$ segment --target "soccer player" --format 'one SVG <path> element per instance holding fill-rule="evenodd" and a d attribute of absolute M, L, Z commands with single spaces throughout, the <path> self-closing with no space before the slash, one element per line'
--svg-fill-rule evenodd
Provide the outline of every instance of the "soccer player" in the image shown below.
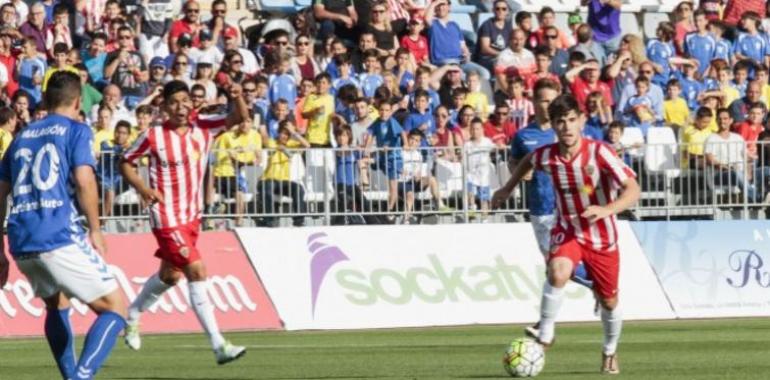
<path fill-rule="evenodd" d="M 120 169 L 124 179 L 138 192 L 150 207 L 150 222 L 159 247 L 155 254 L 161 261 L 159 271 L 148 279 L 140 293 L 129 308 L 125 341 L 130 348 L 137 350 L 141 347 L 139 332 L 139 315 L 154 304 L 164 292 L 177 283 L 183 275 L 187 278 L 191 305 L 198 319 L 209 338 L 218 364 L 224 364 L 237 359 L 246 353 L 244 347 L 232 345 L 220 333 L 207 292 L 208 285 L 205 267 L 196 246 L 201 217 L 204 173 L 206 169 L 210 150 L 217 134 L 249 118 L 248 107 L 242 96 L 242 87 L 234 83 L 229 89 L 230 101 L 235 107 L 230 115 L 202 116 L 190 120 L 191 103 L 190 91 L 183 81 L 171 81 L 164 86 L 162 93 L 164 110 L 169 117 L 162 125 L 148 128 L 124 154 Z M 149 155 L 150 183 L 148 187 L 137 173 L 135 168 L 141 158 Z"/>
<path fill-rule="evenodd" d="M 618 302 L 619 256 L 617 242 L 616 214 L 632 206 L 639 198 L 640 190 L 633 171 L 624 164 L 606 144 L 581 137 L 581 131 L 586 120 L 574 98 L 570 96 L 561 96 L 553 101 L 548 109 L 549 118 L 557 136 L 558 142 L 540 147 L 520 161 L 507 184 L 493 195 L 493 207 L 504 203 L 521 180 L 533 169 L 543 171 L 549 175 L 554 184 L 558 214 L 557 222 L 551 232 L 547 279 L 543 291 L 539 334 L 536 338 L 543 346 L 548 347 L 554 343 L 555 320 L 562 302 L 565 285 L 572 275 L 577 264 L 582 261 L 594 282 L 593 286 L 601 305 L 601 317 L 604 329 L 604 340 L 601 373 L 618 374 L 619 370 L 616 351 L 622 325 Z"/>
<path fill-rule="evenodd" d="M 115 278 L 101 256 L 107 251 L 100 227 L 95 169 L 96 161 L 91 149 L 93 134 L 88 126 L 77 121 L 80 111 L 81 86 L 78 74 L 62 71 L 52 75 L 43 98 L 50 112 L 47 117 L 31 124 L 16 136 L 0 166 L 0 220 L 5 220 L 7 197 L 12 196 L 8 229 L 9 250 L 20 271 L 26 275 L 37 297 L 41 297 L 46 305 L 45 334 L 63 379 L 92 379 L 109 355 L 119 334 L 125 325 L 125 306 Z M 69 317 L 71 296 L 85 302 L 98 316 L 89 329 L 79 360 L 75 356 L 74 339 Z M 9 263 L 4 253 L 4 242 L 0 238 L 0 289 L 7 282 Z M 82 211 L 88 224 L 88 233 L 78 221 Z"/>

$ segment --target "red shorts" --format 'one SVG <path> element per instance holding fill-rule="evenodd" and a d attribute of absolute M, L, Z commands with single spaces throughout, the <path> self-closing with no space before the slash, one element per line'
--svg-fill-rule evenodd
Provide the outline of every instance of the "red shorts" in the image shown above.
<path fill-rule="evenodd" d="M 566 237 L 562 234 L 558 240 L 555 235 L 558 231 L 553 233 L 551 241 L 551 250 L 548 261 L 558 257 L 563 257 L 571 260 L 574 268 L 582 261 L 590 278 L 593 280 L 593 289 L 604 299 L 615 297 L 618 292 L 619 260 L 619 254 L 618 249 L 601 251 L 588 247 L 579 243 L 575 237 Z"/>
<path fill-rule="evenodd" d="M 196 261 L 200 260 L 200 254 L 196 247 L 200 229 L 200 221 L 194 221 L 187 224 L 169 228 L 152 229 L 158 243 L 159 247 L 155 254 L 155 256 L 170 263 L 179 268 L 182 268 Z"/>

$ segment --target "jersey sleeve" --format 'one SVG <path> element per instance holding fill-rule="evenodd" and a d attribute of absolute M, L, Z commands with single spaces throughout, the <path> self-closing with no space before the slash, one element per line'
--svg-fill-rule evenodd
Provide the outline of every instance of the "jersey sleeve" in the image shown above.
<path fill-rule="evenodd" d="M 196 126 L 200 128 L 204 129 L 208 131 L 214 135 L 217 135 L 227 130 L 228 126 L 226 122 L 227 115 L 221 114 L 214 115 L 199 115 L 196 120 Z"/>
<path fill-rule="evenodd" d="M 636 177 L 635 173 L 623 161 L 616 153 L 612 151 L 609 146 L 603 143 L 597 143 L 596 156 L 600 171 L 610 176 L 617 185 L 621 186 L 628 180 Z"/>
<path fill-rule="evenodd" d="M 69 159 L 70 168 L 74 169 L 80 166 L 90 166 L 95 169 L 96 165 L 96 161 L 94 152 L 92 148 L 93 146 L 94 137 L 90 128 L 83 124 L 73 126 L 72 130 L 73 132 L 70 138 L 67 155 L 68 161 Z"/>
<path fill-rule="evenodd" d="M 138 160 L 144 156 L 149 154 L 151 145 L 149 139 L 149 130 L 145 130 L 145 131 L 141 133 L 130 147 L 124 152 L 123 157 L 124 160 L 132 164 L 136 165 Z"/>
<path fill-rule="evenodd" d="M 530 163 L 532 166 L 534 171 L 535 170 L 542 170 L 542 159 L 545 149 L 542 147 L 535 150 L 531 153 L 530 159 Z"/>

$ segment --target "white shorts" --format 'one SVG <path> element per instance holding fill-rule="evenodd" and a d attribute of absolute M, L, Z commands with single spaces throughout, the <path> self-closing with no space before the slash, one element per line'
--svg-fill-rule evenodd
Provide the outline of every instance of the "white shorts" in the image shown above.
<path fill-rule="evenodd" d="M 555 215 L 551 214 L 551 215 L 530 216 L 530 220 L 535 233 L 536 239 L 540 250 L 543 255 L 547 256 L 550 250 L 550 245 L 551 231 L 555 224 Z"/>
<path fill-rule="evenodd" d="M 54 250 L 17 259 L 16 263 L 18 268 L 28 279 L 36 296 L 43 298 L 48 298 L 62 291 L 69 298 L 76 298 L 86 303 L 90 303 L 116 290 L 118 286 L 116 279 L 103 258 L 87 243 L 82 245 L 74 244 L 58 248 Z"/>

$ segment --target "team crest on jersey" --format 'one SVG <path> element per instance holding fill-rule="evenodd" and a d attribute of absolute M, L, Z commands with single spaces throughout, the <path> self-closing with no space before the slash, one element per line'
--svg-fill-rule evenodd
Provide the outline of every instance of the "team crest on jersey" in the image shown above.
<path fill-rule="evenodd" d="M 188 247 L 185 246 L 180 248 L 179 253 L 182 257 L 187 258 L 189 257 L 189 247 Z"/>
<path fill-rule="evenodd" d="M 595 172 L 595 167 L 592 165 L 587 165 L 585 168 L 586 173 L 591 176 L 593 176 Z"/>
<path fill-rule="evenodd" d="M 587 195 L 590 195 L 594 193 L 595 189 L 592 185 L 588 184 L 584 185 L 583 185 L 581 189 L 581 192 Z"/>
<path fill-rule="evenodd" d="M 199 152 L 197 150 L 193 150 L 190 155 L 190 159 L 195 162 L 199 160 L 201 156 Z"/>

